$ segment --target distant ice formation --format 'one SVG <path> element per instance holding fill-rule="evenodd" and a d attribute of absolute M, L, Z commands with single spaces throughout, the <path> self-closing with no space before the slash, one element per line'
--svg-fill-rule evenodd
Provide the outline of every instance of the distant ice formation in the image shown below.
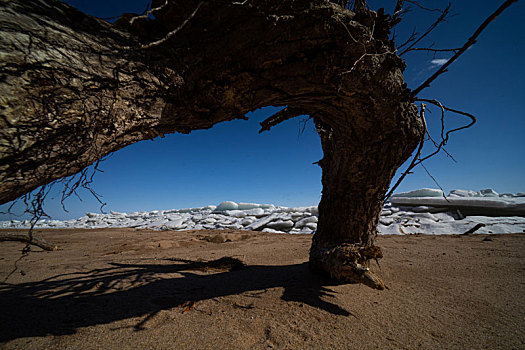
<path fill-rule="evenodd" d="M 379 234 L 459 234 L 470 232 L 490 234 L 503 233 L 525 233 L 525 193 L 509 194 L 499 194 L 491 189 L 477 191 L 453 190 L 446 198 L 441 190 L 433 189 L 421 189 L 404 193 L 395 194 L 384 206 L 377 229 Z M 318 217 L 318 206 L 298 207 L 284 207 L 271 204 L 241 203 L 226 201 L 216 206 L 210 205 L 205 207 L 126 213 L 111 211 L 107 213 L 89 213 L 78 219 L 61 221 L 57 220 L 42 220 L 36 224 L 36 228 L 112 228 L 127 227 L 139 229 L 174 230 L 229 229 L 242 229 L 276 233 L 314 233 L 317 227 Z M 0 221 L 0 228 L 29 228 L 29 221 L 10 220 L 12 221 Z"/>

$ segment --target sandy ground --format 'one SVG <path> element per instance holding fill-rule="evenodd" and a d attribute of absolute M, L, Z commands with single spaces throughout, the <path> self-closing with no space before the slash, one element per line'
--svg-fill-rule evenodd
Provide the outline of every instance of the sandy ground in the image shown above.
<path fill-rule="evenodd" d="M 36 248 L 18 263 L 18 269 L 0 288 L 0 347 L 7 349 L 364 349 L 498 349 L 525 349 L 525 235 L 417 236 L 380 236 L 378 242 L 386 257 L 373 267 L 389 286 L 387 291 L 376 291 L 362 285 L 333 285 L 327 279 L 310 274 L 307 263 L 311 235 L 282 235 L 243 231 L 191 231 L 181 232 L 137 231 L 130 229 L 107 229 L 103 230 L 40 230 L 38 235 L 60 246 L 60 251 L 44 252 Z M 4 241 L 0 255 L 0 280 L 11 271 L 23 245 Z M 227 256 L 244 260 L 246 267 L 229 271 L 227 267 L 203 263 Z"/>

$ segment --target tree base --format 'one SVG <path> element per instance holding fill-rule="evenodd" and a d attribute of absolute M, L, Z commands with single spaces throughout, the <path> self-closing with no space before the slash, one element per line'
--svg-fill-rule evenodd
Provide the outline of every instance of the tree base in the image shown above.
<path fill-rule="evenodd" d="M 375 246 L 367 247 L 360 246 L 356 244 L 342 243 L 335 246 L 327 247 L 320 246 L 314 242 L 310 252 L 310 268 L 314 271 L 329 274 L 331 278 L 344 283 L 362 283 L 372 288 L 380 290 L 384 290 L 386 287 L 382 280 L 371 271 L 369 267 L 369 261 L 373 259 L 377 260 L 383 257 L 382 253 L 379 247 Z"/>

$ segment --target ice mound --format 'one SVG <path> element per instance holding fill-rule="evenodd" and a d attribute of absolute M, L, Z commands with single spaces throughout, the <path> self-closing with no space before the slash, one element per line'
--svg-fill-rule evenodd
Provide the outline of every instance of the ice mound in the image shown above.
<path fill-rule="evenodd" d="M 391 197 L 443 197 L 444 195 L 443 191 L 435 189 L 424 188 L 422 189 L 417 190 L 396 194 Z"/>
<path fill-rule="evenodd" d="M 399 206 L 430 206 L 436 208 L 447 208 L 451 210 L 459 210 L 466 215 L 506 216 L 525 216 L 525 198 L 510 194 L 500 195 L 492 189 L 485 189 L 478 192 L 462 190 L 454 190 L 445 198 L 441 190 L 423 189 L 391 196 L 391 204 Z M 431 193 L 437 194 L 441 195 L 430 196 Z"/>

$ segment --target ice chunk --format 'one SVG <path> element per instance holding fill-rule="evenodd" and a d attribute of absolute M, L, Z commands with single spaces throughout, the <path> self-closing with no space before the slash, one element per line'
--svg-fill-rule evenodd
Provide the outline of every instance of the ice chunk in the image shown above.
<path fill-rule="evenodd" d="M 290 213 L 292 220 L 296 221 L 299 220 L 306 214 L 309 216 L 311 215 L 310 213 L 298 212 L 294 212 Z"/>
<path fill-rule="evenodd" d="M 306 226 L 302 228 L 299 232 L 299 233 L 304 234 L 311 234 L 315 233 L 315 230 L 308 229 Z"/>
<path fill-rule="evenodd" d="M 149 228 L 153 228 L 160 227 L 169 221 L 165 219 L 160 219 L 162 220 L 158 220 L 147 223 L 147 225 Z"/>
<path fill-rule="evenodd" d="M 177 210 L 178 213 L 186 213 L 199 212 L 203 209 L 199 207 L 200 208 L 186 208 Z"/>
<path fill-rule="evenodd" d="M 238 203 L 238 209 L 241 210 L 247 210 L 256 208 L 260 208 L 261 206 L 260 204 L 252 203 Z"/>
<path fill-rule="evenodd" d="M 380 218 L 380 224 L 386 226 L 388 226 L 394 223 L 394 219 L 390 218 Z"/>
<path fill-rule="evenodd" d="M 387 226 L 380 224 L 379 224 L 377 228 L 379 233 L 382 234 L 400 235 L 404 234 L 399 230 L 399 224 L 394 224 Z"/>
<path fill-rule="evenodd" d="M 238 218 L 242 218 L 246 216 L 247 215 L 245 211 L 241 210 L 228 210 L 224 211 L 225 214 L 230 216 Z"/>
<path fill-rule="evenodd" d="M 446 211 L 446 208 L 435 207 L 429 206 L 417 206 L 415 207 L 411 207 L 406 209 L 417 213 L 437 213 Z"/>
<path fill-rule="evenodd" d="M 266 228 L 262 230 L 262 232 L 271 233 L 286 233 L 278 230 L 277 230 L 269 228 Z"/>
<path fill-rule="evenodd" d="M 267 227 L 275 229 L 282 231 L 291 229 L 294 225 L 294 222 L 291 220 L 279 220 L 275 222 L 271 222 L 266 225 Z"/>
<path fill-rule="evenodd" d="M 240 224 L 236 223 L 232 223 L 234 224 L 225 225 L 225 227 L 229 229 L 233 229 L 237 230 L 245 228 Z"/>
<path fill-rule="evenodd" d="M 220 203 L 218 207 L 214 210 L 217 211 L 217 212 L 229 210 L 237 210 L 238 208 L 238 204 L 232 201 L 225 201 L 221 203 Z"/>
<path fill-rule="evenodd" d="M 265 213 L 264 209 L 260 208 L 252 208 L 254 209 L 245 210 L 246 216 L 253 216 L 260 217 L 264 215 L 265 215 Z"/>
<path fill-rule="evenodd" d="M 317 206 L 310 206 L 312 207 L 308 207 L 308 212 L 309 212 L 313 215 L 319 216 L 317 215 L 319 215 L 319 211 Z"/>
<path fill-rule="evenodd" d="M 490 189 L 486 189 L 480 190 L 480 194 L 485 197 L 499 197 L 499 194 L 492 189 L 488 188 Z"/>
<path fill-rule="evenodd" d="M 450 197 L 446 199 L 437 197 L 391 197 L 391 203 L 397 205 L 409 205 L 416 206 L 423 205 L 446 208 L 451 208 L 460 209 L 463 214 L 470 215 L 481 215 L 502 216 L 525 215 L 525 201 L 519 198 L 485 197 Z"/>
<path fill-rule="evenodd" d="M 396 194 L 392 196 L 392 198 L 397 197 L 443 197 L 444 194 L 442 190 L 436 189 L 422 188 L 424 189 L 420 189 L 412 191 L 401 193 Z"/>
<path fill-rule="evenodd" d="M 272 221 L 276 220 L 278 218 L 278 214 L 275 213 L 260 219 L 254 222 L 247 227 L 250 230 L 258 230 L 264 227 L 264 226 Z"/>
<path fill-rule="evenodd" d="M 307 223 L 303 228 L 303 229 L 306 228 L 312 230 L 312 231 L 317 229 L 317 223 L 313 223 L 313 222 L 311 223 Z"/>
<path fill-rule="evenodd" d="M 448 222 L 453 221 L 456 219 L 454 214 L 453 214 L 449 212 L 444 212 L 440 213 L 434 213 L 433 216 L 438 222 Z"/>
<path fill-rule="evenodd" d="M 450 190 L 449 196 L 468 197 L 474 197 L 479 196 L 479 193 L 469 190 L 452 190 L 451 192 Z"/>
<path fill-rule="evenodd" d="M 246 226 L 250 225 L 255 221 L 255 217 L 246 217 L 241 221 L 241 225 Z"/>
<path fill-rule="evenodd" d="M 307 217 L 300 220 L 295 224 L 295 228 L 299 228 L 297 229 L 303 228 L 306 224 L 311 223 L 316 223 L 318 222 L 318 218 L 315 216 L 309 216 L 311 217 Z"/>
<path fill-rule="evenodd" d="M 186 227 L 183 222 L 185 221 L 182 219 L 177 219 L 179 220 L 169 221 L 162 225 L 163 228 L 172 229 L 181 229 Z"/>

